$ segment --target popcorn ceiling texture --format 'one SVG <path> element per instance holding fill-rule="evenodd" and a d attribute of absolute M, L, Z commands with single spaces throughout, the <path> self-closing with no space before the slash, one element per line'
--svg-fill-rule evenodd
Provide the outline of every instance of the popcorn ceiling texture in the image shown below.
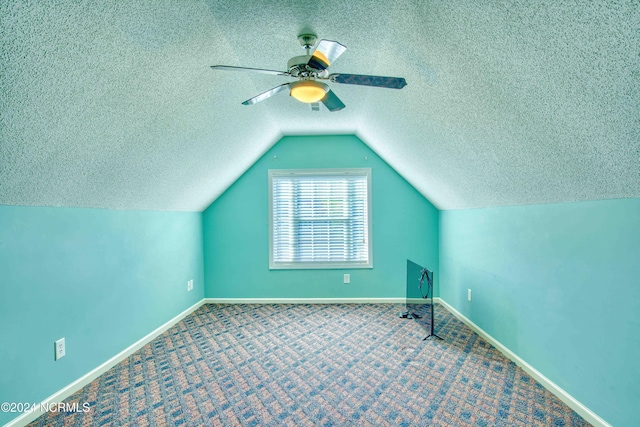
<path fill-rule="evenodd" d="M 284 134 L 355 133 L 440 209 L 452 209 L 640 197 L 640 2 L 636 1 L 525 1 L 427 2 L 331 1 L 314 2 L 236 1 L 36 2 L 0 1 L 0 204 L 154 210 L 202 211 Z M 332 88 L 348 107 L 338 113 L 314 112 L 284 94 L 252 106 L 240 105 L 243 100 L 289 80 L 275 76 L 212 71 L 209 65 L 222 64 L 285 70 L 287 59 L 304 53 L 295 37 L 305 29 L 347 45 L 347 51 L 331 66 L 331 71 L 406 77 L 409 86 L 400 91 L 333 84 Z"/>

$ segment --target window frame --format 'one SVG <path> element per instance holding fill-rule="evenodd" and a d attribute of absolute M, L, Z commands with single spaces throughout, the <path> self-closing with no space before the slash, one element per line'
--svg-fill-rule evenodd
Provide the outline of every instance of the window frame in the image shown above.
<path fill-rule="evenodd" d="M 372 226 L 372 205 L 371 168 L 354 168 L 326 169 L 317 168 L 313 169 L 268 169 L 268 205 L 269 251 L 269 270 L 306 269 L 369 269 L 373 268 L 373 250 L 372 237 L 373 233 Z M 367 215 L 367 244 L 368 258 L 367 262 L 274 262 L 274 256 L 273 189 L 273 180 L 274 176 L 293 176 L 297 177 L 308 176 L 318 177 L 319 176 L 340 176 L 343 175 L 354 175 L 366 177 L 367 192 L 367 207 L 366 211 Z"/>

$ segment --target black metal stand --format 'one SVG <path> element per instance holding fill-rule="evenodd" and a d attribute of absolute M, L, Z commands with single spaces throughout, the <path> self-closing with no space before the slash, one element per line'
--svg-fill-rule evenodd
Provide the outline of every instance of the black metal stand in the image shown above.
<path fill-rule="evenodd" d="M 436 339 L 443 340 L 444 339 L 440 337 L 434 333 L 434 309 L 433 298 L 431 298 L 431 320 L 430 333 L 422 340 L 426 340 L 430 338 L 434 338 Z"/>
<path fill-rule="evenodd" d="M 444 339 L 434 333 L 434 314 L 433 291 L 433 277 L 429 278 L 428 272 L 424 270 L 423 275 L 424 276 L 426 275 L 428 285 L 427 298 L 429 295 L 429 291 L 431 291 L 431 296 L 430 300 L 431 304 L 431 318 L 430 333 L 422 341 L 432 338 L 442 340 Z"/>
<path fill-rule="evenodd" d="M 414 312 L 405 311 L 398 316 L 401 318 L 416 319 L 420 319 L 422 316 L 419 315 Z"/>

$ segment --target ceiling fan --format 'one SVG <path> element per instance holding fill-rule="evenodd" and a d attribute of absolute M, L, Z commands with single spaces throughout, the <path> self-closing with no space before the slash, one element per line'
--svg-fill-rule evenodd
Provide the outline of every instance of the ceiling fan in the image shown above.
<path fill-rule="evenodd" d="M 210 67 L 215 70 L 246 71 L 297 78 L 299 80 L 293 82 L 282 84 L 245 101 L 241 104 L 246 105 L 255 104 L 288 89 L 290 96 L 301 102 L 311 104 L 313 110 L 319 110 L 319 102 L 323 103 L 329 111 L 339 111 L 346 106 L 322 80 L 340 84 L 360 85 L 396 89 L 401 89 L 408 84 L 403 78 L 339 73 L 329 74 L 327 68 L 346 50 L 345 46 L 335 41 L 322 39 L 315 47 L 316 35 L 312 34 L 303 34 L 298 37 L 300 43 L 306 51 L 306 55 L 296 56 L 288 60 L 287 71 L 283 71 L 220 65 L 214 65 Z"/>

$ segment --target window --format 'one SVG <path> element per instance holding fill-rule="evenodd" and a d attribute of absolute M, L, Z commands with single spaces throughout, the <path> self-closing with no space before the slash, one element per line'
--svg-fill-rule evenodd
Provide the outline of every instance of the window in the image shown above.
<path fill-rule="evenodd" d="M 371 198 L 370 194 L 371 180 L 371 169 L 322 169 L 320 170 L 269 170 L 270 252 L 270 269 L 319 268 L 372 268 L 371 233 Z"/>

